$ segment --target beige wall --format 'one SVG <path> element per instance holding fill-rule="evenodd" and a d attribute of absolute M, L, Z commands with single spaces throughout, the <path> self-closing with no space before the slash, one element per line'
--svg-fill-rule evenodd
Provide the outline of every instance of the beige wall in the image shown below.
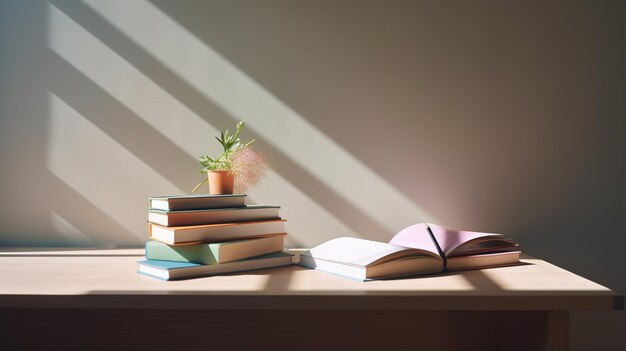
<path fill-rule="evenodd" d="M 197 181 L 195 155 L 218 150 L 212 135 L 242 119 L 248 123 L 247 137 L 257 139 L 256 147 L 266 154 L 272 168 L 264 182 L 249 193 L 253 202 L 283 205 L 282 213 L 289 221 L 290 246 L 309 246 L 343 234 L 387 241 L 396 231 L 414 222 L 432 221 L 446 226 L 506 233 L 522 243 L 524 250 L 622 292 L 626 291 L 623 224 L 626 170 L 624 159 L 626 51 L 624 42 L 626 9 L 622 2 L 590 1 L 545 2 L 273 1 L 172 2 L 168 1 L 52 1 L 46 2 L 3 1 L 0 6 L 0 246 L 139 246 L 146 238 L 146 199 L 149 195 L 189 192 Z M 574 349 L 620 349 L 624 342 L 625 313 L 577 313 L 572 317 Z"/>

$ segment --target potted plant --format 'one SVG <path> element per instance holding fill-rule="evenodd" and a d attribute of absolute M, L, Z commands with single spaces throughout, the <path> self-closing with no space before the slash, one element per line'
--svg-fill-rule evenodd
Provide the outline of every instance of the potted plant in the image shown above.
<path fill-rule="evenodd" d="M 239 135 L 245 124 L 241 120 L 236 126 L 235 134 L 231 134 L 228 130 L 223 131 L 220 136 L 216 138 L 223 148 L 223 152 L 219 157 L 213 158 L 207 155 L 200 155 L 198 159 L 202 167 L 199 173 L 208 175 L 193 189 L 192 193 L 197 190 L 204 184 L 208 182 L 210 194 L 232 194 L 235 190 L 242 192 L 259 181 L 264 172 L 265 164 L 263 157 L 249 147 L 254 141 L 254 139 L 244 144 L 240 140 Z"/>

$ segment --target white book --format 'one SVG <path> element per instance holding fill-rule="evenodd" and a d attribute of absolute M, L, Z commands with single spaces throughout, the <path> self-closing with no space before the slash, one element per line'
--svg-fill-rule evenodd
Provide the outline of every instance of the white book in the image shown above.
<path fill-rule="evenodd" d="M 342 237 L 328 241 L 309 250 L 301 253 L 299 265 L 320 270 L 363 281 L 373 279 L 393 278 L 398 277 L 441 272 L 443 268 L 443 259 L 436 253 L 426 250 L 402 247 L 385 243 L 362 239 L 346 237 Z"/>

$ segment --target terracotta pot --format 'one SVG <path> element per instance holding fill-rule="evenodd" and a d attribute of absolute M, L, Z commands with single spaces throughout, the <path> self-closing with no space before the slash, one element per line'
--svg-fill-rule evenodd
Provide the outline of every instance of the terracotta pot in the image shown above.
<path fill-rule="evenodd" d="M 234 175 L 228 171 L 218 170 L 220 171 L 209 171 L 208 173 L 209 193 L 213 195 L 229 194 L 233 194 L 234 188 Z"/>

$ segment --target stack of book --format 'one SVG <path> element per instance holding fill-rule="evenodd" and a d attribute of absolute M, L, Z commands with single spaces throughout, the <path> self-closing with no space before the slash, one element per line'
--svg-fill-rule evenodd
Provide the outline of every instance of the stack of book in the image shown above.
<path fill-rule="evenodd" d="M 245 194 L 232 195 L 195 195 L 150 197 L 148 215 L 150 241 L 146 243 L 146 260 L 139 261 L 139 273 L 166 280 L 182 279 L 196 277 L 230 273 L 288 265 L 292 265 L 292 255 L 284 252 L 285 220 L 279 217 L 280 206 L 245 205 Z"/>

